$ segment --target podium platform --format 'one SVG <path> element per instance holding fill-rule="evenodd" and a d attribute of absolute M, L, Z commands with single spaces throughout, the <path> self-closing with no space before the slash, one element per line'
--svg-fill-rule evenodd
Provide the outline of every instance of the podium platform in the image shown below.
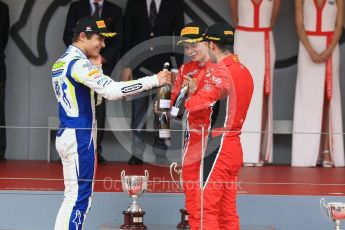
<path fill-rule="evenodd" d="M 238 211 L 241 221 L 241 230 L 270 230 L 277 229 L 281 230 L 302 229 L 331 229 L 335 225 L 323 216 L 319 206 L 320 198 L 326 198 L 327 202 L 344 202 L 345 168 L 305 168 L 274 165 L 261 167 L 242 167 L 238 180 Z M 126 169 L 127 174 L 142 175 L 145 169 L 150 171 L 150 180 L 149 189 L 139 199 L 139 203 L 145 211 L 145 224 L 151 229 L 175 229 L 175 226 L 180 219 L 179 209 L 184 206 L 184 196 L 175 184 L 171 182 L 169 168 L 145 163 L 139 167 L 128 166 L 126 162 L 110 162 L 97 168 L 94 198 L 91 210 L 86 219 L 84 230 L 97 230 L 102 225 L 103 229 L 117 229 L 123 222 L 123 211 L 127 208 L 131 201 L 130 197 L 123 192 L 120 178 L 121 170 Z M 43 230 L 52 229 L 63 198 L 63 183 L 61 166 L 59 162 L 29 161 L 8 160 L 0 163 L 0 214 L 1 218 L 0 229 L 28 229 Z M 103 225 L 108 223 L 113 223 L 113 225 Z M 345 229 L 344 221 L 341 226 Z"/>
<path fill-rule="evenodd" d="M 345 167 L 333 168 L 323 168 L 321 167 L 309 168 L 273 165 L 272 166 L 256 167 L 243 167 L 240 172 L 238 179 L 239 184 L 237 190 L 238 194 L 257 195 L 285 195 L 330 196 L 344 196 L 345 172 Z M 9 160 L 6 162 L 0 162 L 0 191 L 16 190 L 31 191 L 63 191 L 64 187 L 62 168 L 59 162 L 31 161 Z M 126 168 L 126 173 L 136 175 L 141 175 L 146 168 L 150 173 L 150 180 L 148 186 L 148 191 L 144 194 L 153 193 L 181 193 L 179 187 L 171 181 L 169 166 L 159 166 L 146 163 L 139 166 L 128 166 L 127 162 L 108 162 L 108 164 L 97 167 L 96 180 L 94 188 L 95 192 L 116 192 L 123 193 L 120 175 L 122 170 Z"/>
<path fill-rule="evenodd" d="M 146 225 L 148 230 L 176 230 L 176 225 L 172 225 L 158 224 L 144 224 Z M 121 230 L 120 228 L 121 224 L 104 224 L 100 226 L 100 230 Z"/>
<path fill-rule="evenodd" d="M 176 225 L 172 225 L 156 224 L 146 224 L 148 230 L 177 230 Z M 243 225 L 245 226 L 241 226 L 241 230 L 276 230 L 276 228 L 272 226 L 261 226 L 247 225 Z M 100 230 L 121 230 L 120 227 L 122 225 L 118 224 L 104 224 L 100 226 Z"/>

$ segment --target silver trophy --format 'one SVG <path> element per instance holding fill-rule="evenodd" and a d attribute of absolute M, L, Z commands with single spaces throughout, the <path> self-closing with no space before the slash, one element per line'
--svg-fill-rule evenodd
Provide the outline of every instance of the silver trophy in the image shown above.
<path fill-rule="evenodd" d="M 325 197 L 320 200 L 320 207 L 323 213 L 330 221 L 335 223 L 335 230 L 341 230 L 340 226 L 341 220 L 345 220 L 345 203 L 337 202 L 332 202 L 326 203 Z M 326 212 L 325 210 L 326 208 Z"/>
<path fill-rule="evenodd" d="M 143 223 L 143 217 L 145 213 L 139 205 L 137 200 L 147 189 L 148 180 L 149 176 L 149 172 L 145 169 L 145 175 L 143 176 L 134 175 L 126 176 L 124 169 L 121 173 L 121 179 L 123 191 L 127 193 L 132 199 L 132 202 L 125 212 L 123 210 L 124 218 L 124 223 L 121 227 L 121 229 L 148 229 Z"/>
<path fill-rule="evenodd" d="M 183 191 L 183 184 L 182 169 L 177 169 L 177 164 L 178 163 L 174 162 L 170 165 L 170 175 L 172 179 L 172 180 L 179 188 L 182 193 Z M 184 208 L 180 210 L 181 215 L 181 219 L 180 223 L 177 224 L 177 229 L 190 229 L 189 223 L 188 220 L 188 214 L 186 209 Z M 179 180 L 175 180 L 175 178 L 174 174 L 177 174 L 179 178 Z"/>
<path fill-rule="evenodd" d="M 170 175 L 172 179 L 172 180 L 179 188 L 182 193 L 183 191 L 183 184 L 182 173 L 182 169 L 177 169 L 177 164 L 178 163 L 174 162 L 170 165 Z M 177 180 L 175 180 L 175 178 L 174 173 L 178 175 L 179 179 Z"/>

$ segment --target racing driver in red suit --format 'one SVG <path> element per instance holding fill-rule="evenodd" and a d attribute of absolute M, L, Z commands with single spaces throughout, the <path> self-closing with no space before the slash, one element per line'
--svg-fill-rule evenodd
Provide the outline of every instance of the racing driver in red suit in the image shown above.
<path fill-rule="evenodd" d="M 182 160 L 182 173 L 184 184 L 183 188 L 185 195 L 185 205 L 187 212 L 191 212 L 195 207 L 195 183 L 199 183 L 200 155 L 202 147 L 202 136 L 201 127 L 210 127 L 209 114 L 206 110 L 205 112 L 191 113 L 186 113 L 187 120 Z M 202 24 L 193 22 L 186 25 L 181 31 L 181 40 L 176 44 L 183 45 L 185 55 L 189 57 L 192 60 L 180 66 L 172 91 L 171 102 L 171 106 L 173 106 L 181 89 L 184 85 L 184 76 L 187 76 L 198 83 L 201 76 L 210 69 L 213 64 L 209 60 L 208 50 L 207 47 L 207 43 L 202 41 L 202 36 L 206 29 Z M 199 160 L 196 160 L 198 156 Z"/>
<path fill-rule="evenodd" d="M 206 229 L 209 230 L 239 230 L 239 219 L 236 208 L 236 180 L 243 161 L 243 156 L 240 139 L 241 129 L 246 117 L 247 112 L 251 99 L 253 91 L 253 81 L 250 73 L 245 66 L 240 63 L 236 55 L 232 54 L 233 50 L 234 32 L 230 25 L 222 23 L 216 23 L 208 28 L 204 34 L 203 38 L 207 43 L 209 55 L 211 60 L 217 63 L 212 71 L 208 71 L 195 82 L 186 76 L 183 84 L 188 84 L 189 90 L 189 96 L 185 103 L 185 107 L 190 116 L 195 115 L 195 120 L 201 114 L 208 113 L 208 121 L 203 121 L 204 127 L 204 131 L 207 136 L 207 145 L 203 152 L 204 156 L 199 156 L 202 160 L 198 177 L 204 183 L 199 182 L 194 188 L 195 200 L 193 210 L 186 209 L 189 213 L 189 222 L 192 230 Z M 211 124 L 210 130 L 207 124 Z M 197 156 L 194 161 L 198 162 Z"/>

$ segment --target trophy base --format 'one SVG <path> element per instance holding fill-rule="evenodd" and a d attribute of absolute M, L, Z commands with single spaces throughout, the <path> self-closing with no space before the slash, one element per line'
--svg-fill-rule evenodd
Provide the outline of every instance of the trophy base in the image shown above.
<path fill-rule="evenodd" d="M 186 229 L 190 229 L 189 223 L 188 220 L 188 214 L 186 209 L 180 209 L 181 217 L 181 222 L 177 224 L 176 228 L 182 230 Z"/>
<path fill-rule="evenodd" d="M 341 224 L 340 220 L 334 220 L 335 226 L 335 230 L 343 230 L 340 228 L 340 224 Z"/>
<path fill-rule="evenodd" d="M 143 222 L 143 217 L 145 213 L 144 211 L 140 212 L 133 212 L 123 211 L 124 217 L 124 223 L 125 224 L 121 225 L 120 229 L 127 229 L 138 230 L 147 229 Z"/>

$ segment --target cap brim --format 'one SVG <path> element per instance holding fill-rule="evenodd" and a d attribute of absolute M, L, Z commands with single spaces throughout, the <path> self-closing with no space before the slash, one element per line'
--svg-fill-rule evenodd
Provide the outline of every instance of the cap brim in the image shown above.
<path fill-rule="evenodd" d="M 178 41 L 176 45 L 180 45 L 184 43 L 189 43 L 191 44 L 203 41 L 203 39 L 201 36 L 200 38 L 190 39 L 183 39 L 179 41 Z"/>
<path fill-rule="evenodd" d="M 106 38 L 111 37 L 117 36 L 118 33 L 112 32 L 108 32 L 104 33 L 98 33 L 104 37 L 108 37 Z"/>

